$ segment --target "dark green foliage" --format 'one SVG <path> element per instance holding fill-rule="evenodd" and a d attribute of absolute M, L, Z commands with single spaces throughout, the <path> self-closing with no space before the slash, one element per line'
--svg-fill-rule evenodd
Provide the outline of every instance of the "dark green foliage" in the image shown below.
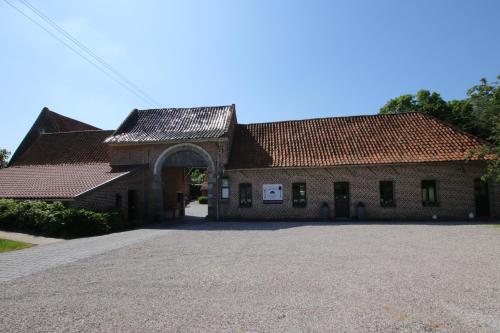
<path fill-rule="evenodd" d="M 191 183 L 194 184 L 201 184 L 203 181 L 205 174 L 204 170 L 197 169 L 193 169 L 190 175 Z"/>
<path fill-rule="evenodd" d="M 478 123 L 484 130 L 484 137 L 491 144 L 485 145 L 477 154 L 482 157 L 489 157 L 489 161 L 486 174 L 484 175 L 483 179 L 491 178 L 500 181 L 500 80 L 500 74 L 495 82 L 488 82 L 485 78 L 481 79 L 480 84 L 476 85 L 468 90 L 469 99 L 473 107 L 477 114 Z"/>
<path fill-rule="evenodd" d="M 199 204 L 208 204 L 208 198 L 205 196 L 200 196 L 198 199 Z"/>
<path fill-rule="evenodd" d="M 99 235 L 114 231 L 122 230 L 128 227 L 124 222 L 119 213 L 115 212 L 96 212 L 84 209 L 67 208 L 60 202 L 49 203 L 41 201 L 27 200 L 29 201 L 18 201 L 6 199 L 0 199 L 0 229 L 33 233 L 54 237 L 72 238 Z"/>
<path fill-rule="evenodd" d="M 11 153 L 8 150 L 4 149 L 0 149 L 0 169 L 3 168 L 7 167 L 8 163 L 8 159 Z"/>
<path fill-rule="evenodd" d="M 406 94 L 389 100 L 384 106 L 380 108 L 379 113 L 382 114 L 390 114 L 407 112 L 418 111 L 417 105 L 416 104 L 416 100 L 414 95 Z"/>
<path fill-rule="evenodd" d="M 471 156 L 475 154 L 480 157 L 485 157 L 488 161 L 487 172 L 484 178 L 493 178 L 500 182 L 500 81 L 490 82 L 483 78 L 478 85 L 474 86 L 467 91 L 468 98 L 461 100 L 444 101 L 438 93 L 425 90 L 418 91 L 416 95 L 403 95 L 389 100 L 384 106 L 380 108 L 379 114 L 388 114 L 414 111 L 426 113 L 439 119 L 455 127 L 479 137 L 487 142 L 481 150 L 473 152 Z"/>
<path fill-rule="evenodd" d="M 451 106 L 447 102 L 443 100 L 440 94 L 426 90 L 420 90 L 414 95 L 405 94 L 389 100 L 384 106 L 380 108 L 379 114 L 390 114 L 408 112 L 422 112 L 430 115 L 445 121 L 450 121 L 452 117 L 452 113 Z"/>

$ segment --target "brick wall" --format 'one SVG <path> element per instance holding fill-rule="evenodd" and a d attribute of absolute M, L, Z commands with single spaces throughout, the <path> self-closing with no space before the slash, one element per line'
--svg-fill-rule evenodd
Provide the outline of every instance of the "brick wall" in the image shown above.
<path fill-rule="evenodd" d="M 147 199 L 144 203 L 144 210 L 148 212 L 148 216 L 153 220 L 158 213 L 158 209 L 154 203 L 155 196 L 153 187 L 154 179 L 153 171 L 156 162 L 162 153 L 167 149 L 182 143 L 175 143 L 158 144 L 128 145 L 112 145 L 110 150 L 111 162 L 112 165 L 148 164 L 149 169 L 145 171 L 144 178 L 145 187 L 144 188 L 145 193 L 144 195 Z M 229 148 L 229 143 L 227 139 L 220 140 L 220 148 L 218 148 L 218 143 L 214 141 L 189 142 L 202 148 L 210 155 L 215 167 L 216 174 L 219 173 L 223 165 L 228 162 Z M 215 183 L 215 178 L 209 180 L 208 189 L 209 187 L 209 202 L 214 203 L 209 205 L 209 215 L 216 216 L 215 207 L 216 193 L 211 197 L 211 188 L 216 188 Z M 185 166 L 190 168 L 190 165 Z"/>
<path fill-rule="evenodd" d="M 116 195 L 119 194 L 122 199 L 121 210 L 124 217 L 128 219 L 128 191 L 133 190 L 137 191 L 137 205 L 138 209 L 137 214 L 137 219 L 147 219 L 147 213 L 146 204 L 148 199 L 147 196 L 147 191 L 145 191 L 145 174 L 147 170 L 141 170 L 106 184 L 94 190 L 80 196 L 75 199 L 74 206 L 96 210 L 100 210 L 115 209 Z"/>
<path fill-rule="evenodd" d="M 320 207 L 323 202 L 328 202 L 331 217 L 335 216 L 334 207 L 333 186 L 334 182 L 350 182 L 350 216 L 356 216 L 356 204 L 361 201 L 365 204 L 367 219 L 386 219 L 429 220 L 434 213 L 445 219 L 466 219 L 468 213 L 475 211 L 473 179 L 481 176 L 484 171 L 484 165 L 480 163 L 440 163 L 429 164 L 413 164 L 393 166 L 350 167 L 291 169 L 230 170 L 225 172 L 230 182 L 230 199 L 225 203 L 220 204 L 221 216 L 228 218 L 272 219 L 291 218 L 320 218 Z M 436 180 L 439 207 L 423 207 L 421 193 L 421 180 Z M 262 199 L 262 185 L 267 183 L 278 183 L 283 185 L 283 204 L 263 204 Z M 385 180 L 393 181 L 396 207 L 384 208 L 380 206 L 379 182 Z M 307 186 L 307 206 L 302 208 L 292 206 L 292 182 L 305 182 Z M 253 203 L 252 208 L 238 208 L 238 184 L 246 182 L 252 183 Z M 500 217 L 500 185 L 490 183 L 490 209 L 496 217 Z"/>
<path fill-rule="evenodd" d="M 141 164 L 148 164 L 151 169 L 153 168 L 156 161 L 161 154 L 167 149 L 180 143 L 170 143 L 168 144 L 153 144 L 131 145 L 112 145 L 110 151 L 111 160 L 109 164 L 116 165 Z M 217 156 L 217 143 L 214 141 L 196 142 L 192 142 L 192 144 L 199 146 L 209 153 L 215 164 L 218 158 L 223 162 L 228 160 L 227 140 L 224 140 L 222 146 L 222 156 Z"/>

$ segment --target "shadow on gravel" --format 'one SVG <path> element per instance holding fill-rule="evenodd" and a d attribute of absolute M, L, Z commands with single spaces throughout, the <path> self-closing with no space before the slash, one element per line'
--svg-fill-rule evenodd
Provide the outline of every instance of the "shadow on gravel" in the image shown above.
<path fill-rule="evenodd" d="M 330 226 L 334 227 L 338 226 L 369 225 L 415 225 L 438 226 L 451 226 L 472 225 L 496 223 L 492 221 L 400 221 L 359 221 L 355 220 L 337 221 L 264 221 L 260 220 L 251 221 L 247 220 L 239 221 L 208 221 L 204 218 L 195 218 L 191 217 L 188 219 L 177 219 L 144 226 L 143 228 L 148 229 L 190 230 L 270 230 L 270 231 L 283 229 L 287 229 L 308 226 Z"/>

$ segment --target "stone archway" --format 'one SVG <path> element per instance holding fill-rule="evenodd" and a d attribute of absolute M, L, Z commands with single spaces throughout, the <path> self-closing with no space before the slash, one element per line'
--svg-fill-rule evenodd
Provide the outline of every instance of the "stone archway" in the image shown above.
<path fill-rule="evenodd" d="M 214 217 L 216 209 L 214 191 L 216 187 L 216 174 L 215 165 L 209 153 L 198 145 L 187 143 L 181 143 L 168 148 L 160 154 L 155 163 L 153 171 L 152 189 L 153 195 L 153 205 L 154 215 L 156 219 L 162 218 L 164 209 L 163 204 L 163 192 L 162 169 L 165 165 L 183 167 L 198 167 L 203 166 L 207 168 L 208 180 L 208 217 Z"/>

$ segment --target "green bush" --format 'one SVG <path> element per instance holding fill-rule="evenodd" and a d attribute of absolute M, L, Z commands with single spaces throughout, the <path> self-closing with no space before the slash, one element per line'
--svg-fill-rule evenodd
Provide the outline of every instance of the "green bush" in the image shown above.
<path fill-rule="evenodd" d="M 49 236 L 70 238 L 91 236 L 104 234 L 110 232 L 122 230 L 131 227 L 124 221 L 119 213 L 114 211 L 106 212 L 96 212 L 84 209 L 67 208 L 60 202 L 49 203 L 35 200 L 19 201 L 4 199 L 0 199 L 0 229 L 8 230 L 29 232 Z"/>
<path fill-rule="evenodd" d="M 208 204 L 208 198 L 205 196 L 200 196 L 198 199 L 199 204 Z"/>
<path fill-rule="evenodd" d="M 9 230 L 10 228 L 14 226 L 17 220 L 18 210 L 18 206 L 17 202 L 13 200 L 1 199 L 0 202 L 0 228 Z"/>

